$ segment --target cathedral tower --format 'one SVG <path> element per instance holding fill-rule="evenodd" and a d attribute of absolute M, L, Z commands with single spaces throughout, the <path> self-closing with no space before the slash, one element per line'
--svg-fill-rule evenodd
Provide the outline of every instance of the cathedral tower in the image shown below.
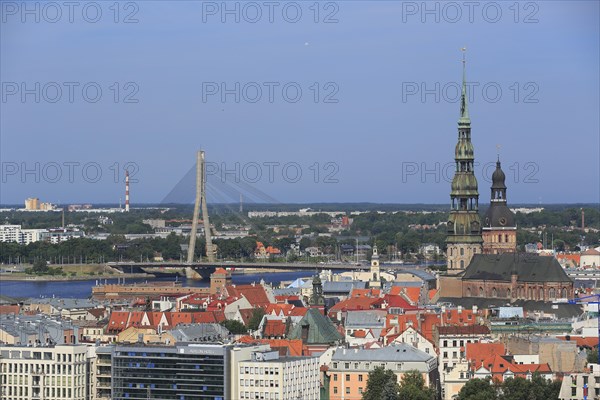
<path fill-rule="evenodd" d="M 455 150 L 455 174 L 451 186 L 451 209 L 447 229 L 447 252 L 448 270 L 464 270 L 468 265 L 473 255 L 482 252 L 481 222 L 478 209 L 478 186 L 474 171 L 474 150 L 471 140 L 471 123 L 468 111 L 468 102 L 466 84 L 466 64 L 463 52 L 463 77 L 461 99 L 460 117 L 458 121 L 458 140 Z"/>
<path fill-rule="evenodd" d="M 516 252 L 516 225 L 513 212 L 507 206 L 505 175 L 501 168 L 500 160 L 498 159 L 495 170 L 492 176 L 491 197 L 490 206 L 484 218 L 483 229 L 483 252 L 486 254 L 499 254 L 507 252 Z"/>

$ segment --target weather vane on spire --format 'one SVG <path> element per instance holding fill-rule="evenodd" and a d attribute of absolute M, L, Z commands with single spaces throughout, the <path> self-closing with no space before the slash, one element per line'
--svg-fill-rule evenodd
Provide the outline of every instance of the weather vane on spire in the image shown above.
<path fill-rule="evenodd" d="M 463 56 L 463 63 L 466 63 L 466 52 L 467 48 L 465 47 L 461 48 L 461 49 Z"/>
<path fill-rule="evenodd" d="M 499 155 L 501 147 L 501 145 L 500 144 L 496 144 L 497 154 L 498 160 L 499 162 Z"/>

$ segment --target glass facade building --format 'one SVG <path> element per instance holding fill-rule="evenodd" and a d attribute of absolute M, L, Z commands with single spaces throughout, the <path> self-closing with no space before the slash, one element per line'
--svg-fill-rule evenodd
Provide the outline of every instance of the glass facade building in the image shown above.
<path fill-rule="evenodd" d="M 122 400 L 170 399 L 177 400 L 224 400 L 227 396 L 228 347 L 222 345 L 200 344 L 187 344 L 179 346 L 155 346 L 145 345 L 123 346 L 115 346 L 112 351 L 112 400 Z"/>

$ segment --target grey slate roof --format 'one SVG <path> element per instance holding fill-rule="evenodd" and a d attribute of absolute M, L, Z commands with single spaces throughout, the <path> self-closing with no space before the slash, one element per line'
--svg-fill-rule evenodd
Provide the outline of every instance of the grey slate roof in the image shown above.
<path fill-rule="evenodd" d="M 307 344 L 334 344 L 334 343 L 343 341 L 343 336 L 338 332 L 336 328 L 328 317 L 322 315 L 318 309 L 310 308 L 303 318 L 296 324 L 288 335 L 288 339 L 302 339 L 302 332 L 303 326 L 308 326 L 308 338 L 302 341 Z"/>
<path fill-rule="evenodd" d="M 179 325 L 170 331 L 170 332 L 178 342 L 191 342 L 214 341 L 218 341 L 228 338 L 229 332 L 226 328 L 219 324 L 211 323 L 202 323 L 196 324 Z"/>
<path fill-rule="evenodd" d="M 24 302 L 27 304 L 48 304 L 52 306 L 57 309 L 83 309 L 96 308 L 102 304 L 95 300 L 87 299 L 65 298 L 31 298 Z"/>
<path fill-rule="evenodd" d="M 367 284 L 366 282 L 358 281 L 338 281 L 330 282 L 332 281 L 327 281 L 323 283 L 323 290 L 324 294 L 333 293 L 347 293 L 349 294 L 352 290 L 356 288 L 361 289 L 365 289 Z"/>
<path fill-rule="evenodd" d="M 518 282 L 565 282 L 572 283 L 572 281 L 554 257 L 546 256 L 542 256 L 520 253 L 506 253 L 499 255 L 492 255 L 476 254 L 465 271 L 462 280 L 490 280 L 510 282 L 513 271 L 518 275 Z"/>
<path fill-rule="evenodd" d="M 363 310 L 359 311 L 348 311 L 346 315 L 345 326 L 347 329 L 350 328 L 354 329 L 361 328 L 368 328 L 385 327 L 387 311 L 383 310 Z"/>
<path fill-rule="evenodd" d="M 393 344 L 386 347 L 373 349 L 350 349 L 338 348 L 332 356 L 332 361 L 369 361 L 392 362 L 400 362 L 417 361 L 426 362 L 434 357 L 412 346 L 405 343 L 399 343 L 397 344 Z"/>

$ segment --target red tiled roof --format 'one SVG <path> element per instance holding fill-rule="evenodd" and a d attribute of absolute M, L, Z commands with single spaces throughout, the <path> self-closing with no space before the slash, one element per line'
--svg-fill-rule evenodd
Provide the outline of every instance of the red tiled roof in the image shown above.
<path fill-rule="evenodd" d="M 333 313 L 340 311 L 346 311 L 367 310 L 376 308 L 380 308 L 376 306 L 379 305 L 384 301 L 380 298 L 360 297 L 353 297 L 345 300 L 334 305 L 328 312 Z"/>
<path fill-rule="evenodd" d="M 242 296 L 246 298 L 250 304 L 254 307 L 266 307 L 271 304 L 268 297 L 264 287 L 258 284 L 256 285 L 227 285 L 225 289 L 229 295 L 228 296 L 241 298 Z"/>
<path fill-rule="evenodd" d="M 0 314 L 15 314 L 15 315 L 19 314 L 20 310 L 20 307 L 17 305 L 0 305 Z"/>
<path fill-rule="evenodd" d="M 286 325 L 284 321 L 278 320 L 267 320 L 263 332 L 263 336 L 270 337 L 284 337 L 286 332 Z"/>
<path fill-rule="evenodd" d="M 242 319 L 244 325 L 248 325 L 249 322 L 254 312 L 254 309 L 250 308 L 252 309 L 242 309 L 238 310 Z"/>
<path fill-rule="evenodd" d="M 388 303 L 388 307 L 396 307 L 406 309 L 416 309 L 416 307 L 412 305 L 405 299 L 402 296 L 398 295 L 394 295 L 386 294 L 384 297 L 384 301 Z"/>
<path fill-rule="evenodd" d="M 412 302 L 412 304 L 418 304 L 420 296 L 421 291 L 421 287 L 405 287 L 403 293 L 408 299 L 408 300 Z"/>
<path fill-rule="evenodd" d="M 466 343 L 466 356 L 467 360 L 477 363 L 482 363 L 486 359 L 490 358 L 494 355 L 505 355 L 505 348 L 504 344 L 500 343 Z"/>
<path fill-rule="evenodd" d="M 569 339 L 571 341 L 575 341 L 578 347 L 583 347 L 588 348 L 590 349 L 595 347 L 598 346 L 599 341 L 598 337 L 588 337 L 574 336 L 570 336 Z M 566 336 L 557 336 L 557 338 L 563 340 L 567 340 Z"/>

